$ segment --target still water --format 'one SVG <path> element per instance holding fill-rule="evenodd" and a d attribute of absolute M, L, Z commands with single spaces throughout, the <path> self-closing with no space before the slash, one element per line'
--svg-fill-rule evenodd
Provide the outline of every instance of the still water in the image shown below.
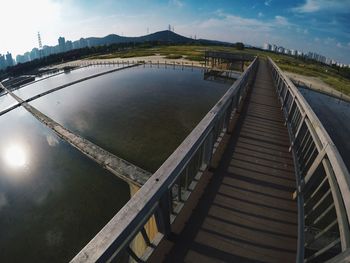
<path fill-rule="evenodd" d="M 12 98 L 9 94 L 4 95 L 0 96 L 0 113 L 7 109 L 8 109 L 13 106 L 17 104 L 18 104 L 16 100 Z"/>
<path fill-rule="evenodd" d="M 0 262 L 65 262 L 70 260 L 113 216 L 129 199 L 129 188 L 127 184 L 101 168 L 58 137 L 21 107 L 0 116 L 0 258 Z M 79 134 L 115 154 L 151 172 L 155 171 L 177 147 L 225 92 L 231 84 L 203 80 L 203 72 L 199 69 L 183 68 L 154 68 L 140 66 L 135 68 L 126 69 L 105 75 L 76 84 L 34 100 L 31 104 L 67 128 Z M 55 87 L 104 70 L 110 70 L 111 66 L 98 68 L 87 68 L 67 74 L 61 74 L 32 84 L 14 92 L 24 99 Z M 5 108 L 14 102 L 11 97 L 1 96 L 0 101 L 1 108 Z"/>
<path fill-rule="evenodd" d="M 67 262 L 109 221 L 128 200 L 129 192 L 128 185 L 115 176 L 107 172 L 62 140 L 36 120 L 30 114 L 20 107 L 0 117 L 1 134 L 0 139 L 0 262 Z"/>
<path fill-rule="evenodd" d="M 89 76 L 107 71 L 118 68 L 118 66 L 110 65 L 112 66 L 93 66 L 85 67 L 73 70 L 69 72 L 60 74 L 47 78 L 37 81 L 29 85 L 27 85 L 13 92 L 15 94 L 25 100 L 31 97 L 51 89 Z"/>
<path fill-rule="evenodd" d="M 350 169 L 350 142 L 349 138 L 350 134 L 350 103 L 312 90 L 299 87 L 300 91 L 308 102 L 317 116 L 320 120 L 338 149 L 349 171 Z"/>
<path fill-rule="evenodd" d="M 47 95 L 31 102 L 32 105 L 67 128 L 81 135 L 118 156 L 127 160 L 151 172 L 155 171 L 179 145 L 211 108 L 226 91 L 231 84 L 203 80 L 203 72 L 199 69 L 183 68 L 154 68 L 139 66 L 139 67 L 122 70 L 77 84 Z"/>

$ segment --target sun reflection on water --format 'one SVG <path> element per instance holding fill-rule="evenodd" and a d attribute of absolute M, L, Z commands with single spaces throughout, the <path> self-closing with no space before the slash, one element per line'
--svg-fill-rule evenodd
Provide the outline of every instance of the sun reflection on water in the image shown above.
<path fill-rule="evenodd" d="M 24 147 L 22 145 L 18 144 L 12 144 L 5 149 L 3 155 L 4 160 L 7 165 L 14 168 L 19 168 L 25 166 L 27 162 L 27 154 Z"/>

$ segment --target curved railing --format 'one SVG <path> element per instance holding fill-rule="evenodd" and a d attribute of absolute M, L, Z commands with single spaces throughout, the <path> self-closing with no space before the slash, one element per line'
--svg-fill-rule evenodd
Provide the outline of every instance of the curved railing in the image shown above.
<path fill-rule="evenodd" d="M 258 61 L 256 57 L 251 64 L 220 100 L 201 121 L 168 159 L 164 163 L 136 193 L 129 201 L 110 221 L 74 258 L 71 262 L 93 262 L 98 261 L 102 262 L 109 261 L 122 256 L 131 256 L 137 263 L 145 260 L 162 238 L 169 235 L 171 231 L 171 224 L 178 212 L 183 206 L 191 192 L 196 187 L 196 182 L 208 166 L 220 140 L 226 131 L 230 121 L 255 77 Z M 143 240 L 145 247 L 141 254 L 133 248 L 133 242 L 137 236 Z M 145 227 L 153 220 L 157 234 L 151 234 Z"/>
<path fill-rule="evenodd" d="M 350 212 L 350 176 L 341 156 L 327 132 L 305 99 L 294 85 L 274 62 L 269 57 L 269 64 L 284 113 L 291 141 L 291 148 L 297 173 L 297 190 L 294 197 L 298 198 L 299 224 L 297 262 L 323 262 L 329 260 L 333 262 L 350 262 L 349 254 L 350 240 L 349 224 Z"/>

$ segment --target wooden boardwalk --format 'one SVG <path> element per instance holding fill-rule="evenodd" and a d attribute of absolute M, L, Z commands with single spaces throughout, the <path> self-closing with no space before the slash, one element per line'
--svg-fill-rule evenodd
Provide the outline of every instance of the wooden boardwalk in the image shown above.
<path fill-rule="evenodd" d="M 295 177 L 292 157 L 288 150 L 289 142 L 287 129 L 284 125 L 284 121 L 273 83 L 265 61 L 260 60 L 259 66 L 255 83 L 248 97 L 237 124 L 235 131 L 232 135 L 218 168 L 214 172 L 202 195 L 182 230 L 174 234 L 168 250 L 163 257 L 154 256 L 150 261 L 181 262 L 295 262 L 297 242 L 297 210 L 296 201 L 292 201 L 292 193 L 295 188 Z"/>

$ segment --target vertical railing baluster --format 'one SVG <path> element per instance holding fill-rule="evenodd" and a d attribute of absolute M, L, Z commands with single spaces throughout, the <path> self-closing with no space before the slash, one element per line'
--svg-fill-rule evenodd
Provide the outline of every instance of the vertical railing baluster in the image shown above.
<path fill-rule="evenodd" d="M 182 197 L 181 184 L 181 177 L 179 177 L 177 184 L 178 185 L 177 194 L 177 199 L 180 203 L 182 201 Z"/>
<path fill-rule="evenodd" d="M 139 263 L 143 262 L 135 253 L 129 246 L 126 248 L 127 253 L 131 256 L 133 260 Z"/>
<path fill-rule="evenodd" d="M 152 245 L 147 233 L 146 229 L 144 228 L 146 227 L 142 227 L 140 231 L 145 242 L 147 246 L 151 246 Z"/>
<path fill-rule="evenodd" d="M 156 210 L 155 215 L 157 225 L 159 232 L 163 234 L 166 238 L 167 237 L 169 236 L 171 232 L 170 217 L 170 209 L 169 204 L 170 206 L 169 199 L 169 191 L 172 191 L 170 190 L 169 190 L 160 198 L 158 206 Z"/>

